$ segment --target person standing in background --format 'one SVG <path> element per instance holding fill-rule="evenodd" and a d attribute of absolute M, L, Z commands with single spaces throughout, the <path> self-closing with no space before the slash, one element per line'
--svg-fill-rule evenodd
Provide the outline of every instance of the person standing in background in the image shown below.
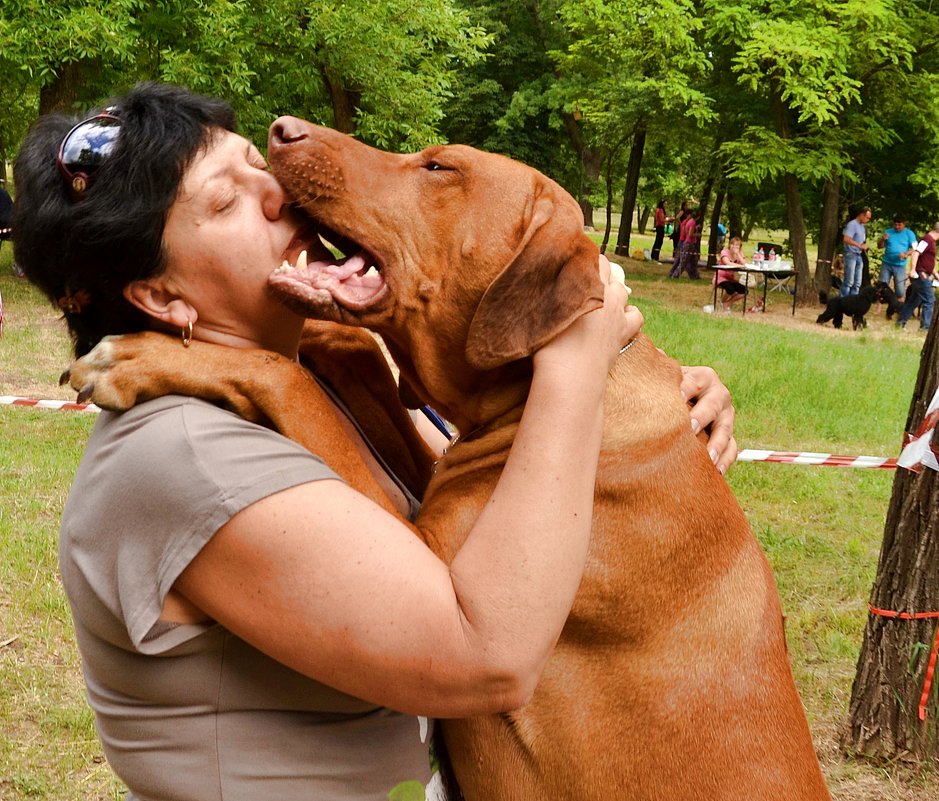
<path fill-rule="evenodd" d="M 677 256 L 680 244 L 680 234 L 681 224 L 687 213 L 687 201 L 682 201 L 678 212 L 673 220 L 673 228 L 671 236 L 673 247 L 673 259 Z"/>
<path fill-rule="evenodd" d="M 936 243 L 939 238 L 939 221 L 937 221 L 929 232 L 915 245 L 912 255 L 910 289 L 898 316 L 897 327 L 904 328 L 918 306 L 922 306 L 920 318 L 920 330 L 926 331 L 930 327 L 935 299 L 933 280 L 935 273 L 936 251 Z"/>
<path fill-rule="evenodd" d="M 669 274 L 670 278 L 680 278 L 683 271 L 687 271 L 691 279 L 696 280 L 700 278 L 697 267 L 699 245 L 695 242 L 696 232 L 699 236 L 699 224 L 697 218 L 700 213 L 696 210 L 687 211 L 683 218 L 680 228 L 679 246 Z"/>
<path fill-rule="evenodd" d="M 667 215 L 665 208 L 665 199 L 659 201 L 655 211 L 654 221 L 655 239 L 651 250 L 650 257 L 652 261 L 659 261 L 660 252 L 664 239 L 666 225 L 672 220 Z"/>
<path fill-rule="evenodd" d="M 879 277 L 879 281 L 889 285 L 892 276 L 894 284 L 894 291 L 899 302 L 903 302 L 905 297 L 907 277 L 906 268 L 908 258 L 913 254 L 918 238 L 912 230 L 906 227 L 905 218 L 895 215 L 892 227 L 885 230 L 880 241 L 880 247 L 885 249 Z"/>
<path fill-rule="evenodd" d="M 842 297 L 858 294 L 860 288 L 863 270 L 863 262 L 862 253 L 868 250 L 866 242 L 866 225 L 870 220 L 872 215 L 870 207 L 865 207 L 852 219 L 846 225 L 843 232 L 844 252 L 844 266 L 845 274 L 840 293 Z"/>

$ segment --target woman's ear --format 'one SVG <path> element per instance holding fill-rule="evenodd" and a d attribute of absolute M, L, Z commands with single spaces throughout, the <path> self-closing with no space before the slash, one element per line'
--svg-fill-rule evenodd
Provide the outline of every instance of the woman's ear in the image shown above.
<path fill-rule="evenodd" d="M 130 303 L 153 319 L 173 328 L 184 328 L 198 319 L 198 313 L 187 301 L 169 291 L 159 279 L 145 279 L 132 282 L 123 288 L 124 297 Z"/>

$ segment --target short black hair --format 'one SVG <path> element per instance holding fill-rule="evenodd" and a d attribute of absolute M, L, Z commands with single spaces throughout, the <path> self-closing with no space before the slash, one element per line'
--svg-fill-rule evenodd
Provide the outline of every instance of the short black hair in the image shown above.
<path fill-rule="evenodd" d="M 14 162 L 14 178 L 17 190 L 13 218 L 15 259 L 29 280 L 38 286 L 65 314 L 76 355 L 84 355 L 105 335 L 144 330 L 150 320 L 123 297 L 123 289 L 131 282 L 159 275 L 166 267 L 162 238 L 168 212 L 177 196 L 184 171 L 220 130 L 236 130 L 236 116 L 230 105 L 221 100 L 197 95 L 180 86 L 143 82 L 123 96 L 112 98 L 102 106 L 115 107 L 121 126 L 114 150 L 107 157 L 83 196 L 75 200 L 55 161 L 62 139 L 78 120 L 57 114 L 42 116 L 30 129 Z"/>

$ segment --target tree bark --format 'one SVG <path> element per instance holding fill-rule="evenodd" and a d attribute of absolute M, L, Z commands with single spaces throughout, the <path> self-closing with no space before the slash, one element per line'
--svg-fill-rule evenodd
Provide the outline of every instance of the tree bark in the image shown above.
<path fill-rule="evenodd" d="M 728 237 L 739 237 L 744 238 L 744 231 L 742 215 L 739 202 L 736 195 L 732 191 L 728 191 L 726 197 L 728 208 Z"/>
<path fill-rule="evenodd" d="M 720 237 L 717 227 L 720 221 L 725 194 L 724 186 L 722 184 L 717 192 L 713 209 L 711 215 L 706 264 L 710 267 L 717 263 L 719 254 L 717 250 Z"/>
<path fill-rule="evenodd" d="M 798 288 L 797 302 L 803 305 L 813 290 L 810 281 L 806 245 L 807 235 L 798 180 L 795 174 L 786 172 L 783 176 L 783 180 L 789 230 L 789 245 L 793 262 L 797 275 Z M 783 100 L 780 88 L 774 78 L 770 92 L 777 132 L 781 139 L 788 140 L 791 136 L 788 107 Z"/>
<path fill-rule="evenodd" d="M 924 761 L 939 765 L 939 705 L 936 682 L 932 686 L 925 721 L 919 721 L 918 708 L 923 691 L 929 657 L 939 621 L 935 619 L 907 620 L 869 614 L 851 696 L 849 728 L 841 740 L 846 751 L 879 760 Z M 881 610 L 918 613 L 939 611 L 939 473 L 925 467 L 919 474 L 899 468 L 894 481 L 871 604 Z M 939 382 L 939 327 L 934 319 L 923 347 L 919 372 L 907 420 L 907 432 L 914 432 L 921 423 Z"/>
<path fill-rule="evenodd" d="M 640 120 L 636 125 L 629 157 L 624 194 L 624 199 L 615 253 L 621 255 L 629 255 L 629 250 L 633 218 L 638 194 L 638 186 L 646 136 L 646 123 Z"/>
<path fill-rule="evenodd" d="M 342 85 L 341 81 L 330 68 L 324 67 L 321 72 L 329 93 L 333 113 L 334 127 L 342 133 L 352 134 L 356 131 L 355 110 L 359 97 L 358 93 L 347 90 Z"/>
<path fill-rule="evenodd" d="M 39 114 L 43 115 L 56 112 L 68 114 L 73 113 L 84 98 L 82 90 L 85 83 L 85 76 L 94 63 L 89 61 L 74 61 L 60 65 L 52 82 L 41 87 L 39 95 Z"/>
<path fill-rule="evenodd" d="M 825 180 L 822 191 L 822 206 L 814 287 L 816 292 L 823 293 L 829 293 L 831 286 L 831 269 L 834 255 L 838 248 L 840 240 L 841 227 L 839 223 L 841 176 L 836 174 Z"/>
<path fill-rule="evenodd" d="M 704 214 L 706 214 L 709 206 L 715 180 L 713 173 L 713 164 L 712 169 L 709 173 L 702 188 L 698 205 L 698 210 L 701 215 L 700 219 L 703 225 Z"/>
<path fill-rule="evenodd" d="M 640 205 L 639 209 L 637 230 L 641 235 L 646 233 L 648 221 L 651 215 L 652 207 L 649 205 L 644 206 Z"/>

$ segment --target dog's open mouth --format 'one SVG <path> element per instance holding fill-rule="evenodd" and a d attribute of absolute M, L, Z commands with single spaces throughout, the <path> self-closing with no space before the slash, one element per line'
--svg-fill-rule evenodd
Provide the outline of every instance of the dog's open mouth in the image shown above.
<path fill-rule="evenodd" d="M 322 226 L 302 229 L 288 248 L 283 262 L 269 277 L 268 282 L 274 292 L 287 304 L 303 313 L 322 315 L 325 309 L 334 309 L 336 305 L 351 311 L 363 311 L 386 293 L 387 288 L 376 258 L 347 238 L 329 231 Z M 331 244 L 344 255 L 335 258 L 327 245 Z"/>

